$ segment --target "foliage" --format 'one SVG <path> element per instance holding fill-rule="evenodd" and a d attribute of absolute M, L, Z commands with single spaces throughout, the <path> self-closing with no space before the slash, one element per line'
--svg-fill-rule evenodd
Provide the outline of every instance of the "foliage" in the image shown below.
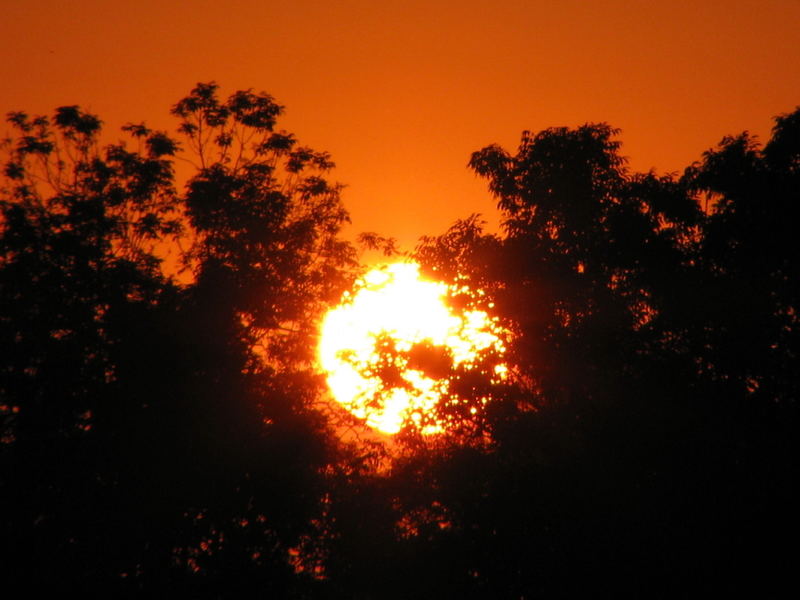
<path fill-rule="evenodd" d="M 42 569 L 41 582 L 72 581 L 73 588 L 127 594 L 170 590 L 188 595 L 215 594 L 229 563 L 240 565 L 243 587 L 259 583 L 281 595 L 304 584 L 296 572 L 306 557 L 295 552 L 321 508 L 323 473 L 338 451 L 321 416 L 314 408 L 322 381 L 308 372 L 315 327 L 322 310 L 347 282 L 355 254 L 337 234 L 347 217 L 339 198 L 340 187 L 324 179 L 333 164 L 327 155 L 297 145 L 291 134 L 273 129 L 282 110 L 269 96 L 241 90 L 222 102 L 214 84 L 200 84 L 172 109 L 180 121 L 181 142 L 138 123 L 124 127 L 133 142 L 101 146 L 101 120 L 75 107 L 59 107 L 53 119 L 10 113 L 17 135 L 8 142 L 0 226 L 0 401 L 3 423 L 3 546 L 17 557 L 9 568 L 21 580 Z M 173 244 L 193 276 L 180 283 L 168 277 L 162 258 Z M 176 190 L 172 159 L 186 157 L 183 147 L 198 165 L 183 193 Z"/>
<path fill-rule="evenodd" d="M 507 358 L 513 382 L 496 392 L 487 424 L 491 442 L 481 447 L 456 446 L 443 453 L 420 454 L 396 473 L 402 522 L 410 523 L 423 565 L 444 553 L 449 560 L 425 582 L 426 589 L 459 590 L 459 596 L 527 597 L 577 594 L 604 585 L 636 595 L 653 593 L 649 583 L 660 581 L 660 590 L 770 588 L 763 578 L 786 579 L 776 531 L 797 531 L 790 480 L 796 468 L 794 434 L 797 404 L 796 235 L 792 232 L 797 194 L 797 113 L 779 118 L 771 140 L 762 149 L 750 137 L 726 138 L 681 177 L 628 172 L 612 128 L 602 124 L 524 134 L 516 155 L 492 145 L 472 155 L 470 166 L 487 180 L 504 218 L 504 236 L 486 235 L 476 217 L 460 222 L 442 236 L 424 238 L 416 256 L 440 277 L 467 277 L 488 292 L 514 336 Z"/>
<path fill-rule="evenodd" d="M 767 596 L 792 574 L 785 550 L 797 533 L 795 478 L 798 333 L 797 193 L 800 188 L 800 110 L 777 118 L 771 138 L 763 147 L 749 134 L 725 138 L 680 176 L 629 171 L 614 129 L 603 123 L 525 133 L 515 154 L 492 145 L 473 154 L 469 166 L 487 180 L 503 218 L 502 234 L 487 234 L 478 215 L 459 221 L 443 235 L 423 237 L 414 255 L 429 275 L 482 292 L 481 298 L 454 293 L 451 301 L 470 307 L 492 302 L 508 335 L 508 380 L 488 385 L 498 354 L 461 373 L 454 391 L 474 404 L 441 404 L 436 416 L 450 423 L 449 435 L 426 439 L 408 430 L 387 445 L 351 428 L 347 444 L 337 437 L 313 363 L 317 321 L 359 270 L 352 247 L 338 235 L 347 219 L 328 155 L 302 146 L 277 126 L 283 110 L 270 95 L 244 90 L 221 99 L 215 83 L 202 83 L 173 106 L 178 138 L 137 123 L 125 126 L 130 141 L 102 146 L 102 121 L 76 107 L 60 107 L 52 119 L 10 112 L 0 203 L 0 487 L 4 583 L 118 596 L 380 598 L 572 596 L 602 588 L 643 596 L 746 590 Z M 370 232 L 359 240 L 366 248 L 396 254 L 392 240 Z M 191 161 L 194 172 L 180 189 L 175 180 L 174 159 Z M 422 346 L 412 360 L 435 369 L 437 357 Z M 170 275 L 175 254 L 186 271 L 180 280 Z M 490 395 L 484 411 L 465 410 Z"/>
<path fill-rule="evenodd" d="M 348 279 L 343 274 L 355 266 L 353 250 L 336 235 L 348 217 L 340 202 L 341 185 L 329 183 L 323 176 L 335 166 L 328 155 L 297 144 L 293 134 L 273 129 L 282 110 L 269 95 L 239 90 L 223 102 L 218 99 L 215 84 L 200 84 L 171 110 L 181 121 L 179 130 L 187 136 L 188 145 L 195 150 L 199 161 L 198 173 L 188 182 L 186 198 L 187 216 L 198 238 L 188 256 L 196 263 L 195 269 L 199 284 L 217 287 L 230 296 L 229 302 L 261 340 L 268 333 L 283 330 L 293 335 L 268 339 L 266 350 L 271 359 L 289 364 L 300 360 L 311 362 L 316 315 L 341 294 Z"/>

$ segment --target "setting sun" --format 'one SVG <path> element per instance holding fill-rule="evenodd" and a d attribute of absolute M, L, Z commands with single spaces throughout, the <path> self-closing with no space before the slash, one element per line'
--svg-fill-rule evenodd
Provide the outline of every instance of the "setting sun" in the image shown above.
<path fill-rule="evenodd" d="M 444 396 L 453 404 L 461 401 L 450 388 L 457 369 L 470 370 L 489 352 L 500 357 L 505 350 L 501 328 L 496 319 L 483 310 L 472 308 L 456 310 L 446 301 L 456 296 L 481 297 L 483 293 L 462 285 L 455 286 L 423 279 L 416 263 L 395 263 L 374 269 L 357 281 L 353 291 L 345 295 L 340 305 L 329 312 L 322 325 L 319 352 L 320 362 L 334 398 L 352 413 L 372 427 L 388 434 L 396 433 L 409 422 L 419 427 L 421 432 L 428 434 L 443 431 L 443 425 L 432 411 Z M 499 363 L 493 367 L 493 381 L 505 377 L 506 366 Z"/>

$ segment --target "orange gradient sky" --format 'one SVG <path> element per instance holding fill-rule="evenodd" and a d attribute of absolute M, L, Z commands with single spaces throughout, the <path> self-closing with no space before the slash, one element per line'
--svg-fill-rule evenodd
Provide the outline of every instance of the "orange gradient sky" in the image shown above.
<path fill-rule="evenodd" d="M 251 87 L 271 93 L 288 110 L 281 126 L 296 133 L 301 142 L 331 153 L 338 166 L 334 178 L 348 185 L 343 198 L 353 218 L 352 231 L 373 230 L 396 237 L 409 249 L 420 235 L 440 233 L 456 219 L 479 211 L 494 225 L 499 219 L 484 184 L 465 167 L 471 152 L 493 142 L 515 149 L 521 131 L 602 120 L 622 129 L 623 150 L 635 170 L 680 171 L 724 135 L 748 129 L 766 139 L 774 116 L 800 105 L 800 0 L 728 0 L 643 2 L 617 0 L 403 1 L 139 0 L 135 2 L 99 0 L 0 0 L 0 111 L 18 110 L 49 114 L 57 105 L 78 104 L 96 113 L 115 131 L 125 122 L 146 120 L 153 127 L 175 129 L 168 108 L 200 81 L 216 80 L 225 92 Z"/>

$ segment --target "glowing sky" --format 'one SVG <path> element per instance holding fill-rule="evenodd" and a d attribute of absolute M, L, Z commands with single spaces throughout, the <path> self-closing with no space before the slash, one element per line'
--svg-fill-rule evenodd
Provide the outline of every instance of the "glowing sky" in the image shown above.
<path fill-rule="evenodd" d="M 724 135 L 748 129 L 765 139 L 774 115 L 792 110 L 800 101 L 800 0 L 701 0 L 668 2 L 544 0 L 490 1 L 254 0 L 209 1 L 3 0 L 0 27 L 0 109 L 45 113 L 62 104 L 79 104 L 99 114 L 110 127 L 144 119 L 152 126 L 174 128 L 168 109 L 198 81 L 217 80 L 225 92 L 251 87 L 271 93 L 288 111 L 283 124 L 304 143 L 331 152 L 338 165 L 335 178 L 348 185 L 344 198 L 357 230 L 374 230 L 398 237 L 408 247 L 419 235 L 440 233 L 457 218 L 479 211 L 496 224 L 494 205 L 484 186 L 465 166 L 471 152 L 495 141 L 513 150 L 522 130 L 603 120 L 623 129 L 623 148 L 635 169 L 681 170 Z"/>

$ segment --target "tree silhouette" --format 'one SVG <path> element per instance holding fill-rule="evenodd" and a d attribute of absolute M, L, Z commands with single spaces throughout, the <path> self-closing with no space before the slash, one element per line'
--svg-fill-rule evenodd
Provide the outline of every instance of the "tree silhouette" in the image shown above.
<path fill-rule="evenodd" d="M 200 83 L 171 109 L 179 124 L 176 138 L 137 123 L 125 126 L 129 141 L 103 146 L 100 119 L 73 106 L 59 108 L 52 119 L 11 112 L 0 201 L 0 482 L 4 590 L 66 589 L 113 596 L 383 598 L 571 596 L 600 589 L 646 596 L 729 592 L 776 593 L 792 573 L 786 548 L 797 534 L 795 479 L 798 373 L 798 271 L 795 227 L 800 173 L 800 110 L 777 118 L 771 138 L 763 147 L 748 134 L 725 138 L 680 176 L 631 172 L 621 154 L 617 131 L 604 123 L 524 133 L 516 154 L 491 145 L 473 154 L 469 166 L 488 182 L 503 217 L 503 233 L 488 235 L 477 215 L 458 222 L 443 235 L 423 237 L 414 255 L 429 275 L 483 292 L 509 333 L 506 353 L 489 353 L 454 377 L 452 390 L 464 403 L 443 402 L 429 418 L 449 423 L 446 435 L 424 437 L 409 427 L 389 445 L 366 438 L 344 443 L 321 407 L 325 391 L 313 358 L 319 318 L 350 284 L 360 265 L 339 231 L 347 219 L 328 155 L 299 145 L 291 134 L 277 128 L 282 109 L 269 95 L 245 89 L 222 99 L 215 83 Z M 447 356 L 419 343 L 407 358 L 417 369 L 438 374 L 454 370 Z M 374 368 L 391 376 L 395 347 L 387 342 Z M 194 169 L 183 187 L 175 183 L 174 159 L 189 160 Z M 391 253 L 391 240 L 366 233 L 364 244 Z M 479 300 L 454 292 L 449 301 L 469 309 Z M 499 360 L 508 367 L 508 379 L 491 379 Z"/>
<path fill-rule="evenodd" d="M 123 143 L 100 147 L 101 121 L 73 106 L 58 109 L 53 120 L 13 112 L 8 118 L 19 134 L 8 145 L 2 206 L 0 275 L 2 355 L 4 547 L 15 559 L 8 571 L 21 581 L 130 594 L 238 595 L 256 584 L 282 595 L 305 578 L 305 539 L 321 506 L 323 471 L 335 452 L 328 426 L 313 407 L 321 388 L 321 378 L 310 374 L 315 322 L 324 306 L 339 294 L 354 263 L 351 247 L 336 236 L 347 216 L 339 201 L 339 187 L 323 178 L 333 165 L 327 155 L 297 146 L 291 134 L 273 130 L 282 109 L 267 95 L 240 90 L 221 102 L 214 83 L 200 84 L 172 109 L 180 121 L 181 143 L 140 123 L 127 126 L 136 149 Z M 181 258 L 193 276 L 183 285 L 162 274 L 160 256 L 171 239 L 184 249 Z M 198 167 L 183 193 L 175 190 L 172 159 L 185 145 Z M 232 564 L 239 571 L 236 582 L 228 581 Z"/>
<path fill-rule="evenodd" d="M 443 236 L 424 239 L 416 256 L 441 277 L 467 276 L 494 298 L 515 338 L 506 357 L 515 383 L 497 391 L 488 422 L 490 442 L 482 447 L 456 447 L 417 456 L 394 474 L 403 493 L 395 503 L 418 531 L 413 537 L 423 564 L 446 552 L 448 559 L 423 587 L 444 594 L 456 588 L 459 596 L 521 597 L 575 594 L 603 586 L 638 594 L 748 588 L 764 592 L 789 576 L 775 530 L 796 531 L 791 475 L 796 469 L 793 431 L 796 421 L 796 324 L 793 320 L 797 286 L 792 277 L 797 246 L 791 225 L 797 188 L 796 114 L 779 118 L 772 139 L 762 151 L 748 137 L 728 138 L 680 177 L 628 172 L 611 128 L 603 124 L 525 134 L 514 156 L 493 145 L 473 154 L 469 165 L 487 180 L 504 218 L 504 237 L 485 235 L 475 217 L 459 223 Z M 700 203 L 709 197 L 712 203 L 705 212 Z"/>

